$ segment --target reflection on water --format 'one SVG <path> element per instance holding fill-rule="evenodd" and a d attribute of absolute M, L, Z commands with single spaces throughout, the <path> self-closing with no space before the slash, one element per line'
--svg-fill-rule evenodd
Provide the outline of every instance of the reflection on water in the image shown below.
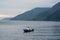
<path fill-rule="evenodd" d="M 0 40 L 60 40 L 60 22 L 53 22 L 39 21 L 0 21 Z M 24 34 L 23 29 L 27 27 L 28 25 L 32 28 L 36 29 L 35 30 L 34 32 L 25 33 Z"/>

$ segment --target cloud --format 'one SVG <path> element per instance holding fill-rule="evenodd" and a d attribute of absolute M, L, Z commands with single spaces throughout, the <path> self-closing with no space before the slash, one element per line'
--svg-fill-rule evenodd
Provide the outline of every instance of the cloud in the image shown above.
<path fill-rule="evenodd" d="M 11 17 L 9 15 L 1 14 L 0 15 L 0 19 L 2 16 L 2 18 L 7 17 Z"/>
<path fill-rule="evenodd" d="M 14 16 L 22 13 L 33 8 L 38 7 L 51 7 L 58 2 L 60 2 L 60 0 L 0 0 L 0 14 L 5 14 L 3 15 L 7 14 L 5 15 L 10 15 Z"/>
<path fill-rule="evenodd" d="M 11 8 L 19 8 L 26 7 L 30 5 L 32 5 L 32 7 L 41 6 L 53 6 L 51 5 L 60 1 L 58 0 L 59 1 L 55 0 L 2 0 L 4 1 L 0 1 L 0 7 Z"/>
<path fill-rule="evenodd" d="M 9 15 L 11 17 L 13 17 L 19 14 L 21 14 L 28 10 L 30 9 L 24 8 L 17 9 L 11 8 L 13 9 L 9 8 L 2 8 L 4 9 L 0 8 L 0 15 Z M 5 16 L 3 16 L 3 17 L 4 17 Z"/>

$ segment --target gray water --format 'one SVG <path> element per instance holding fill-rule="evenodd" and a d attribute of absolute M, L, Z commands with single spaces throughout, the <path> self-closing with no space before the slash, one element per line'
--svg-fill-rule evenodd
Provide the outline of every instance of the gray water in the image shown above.
<path fill-rule="evenodd" d="M 60 40 L 60 22 L 56 22 L 48 21 L 0 21 L 0 40 Z M 27 26 L 31 26 L 29 27 L 34 28 L 34 32 L 25 33 L 24 34 L 23 29 L 27 27 Z"/>

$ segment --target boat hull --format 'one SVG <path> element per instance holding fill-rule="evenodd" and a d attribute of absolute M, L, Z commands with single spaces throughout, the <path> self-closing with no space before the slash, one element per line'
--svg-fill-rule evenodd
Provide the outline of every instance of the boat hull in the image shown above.
<path fill-rule="evenodd" d="M 35 30 L 33 29 L 29 30 L 25 29 L 24 28 L 24 32 L 33 32 Z"/>

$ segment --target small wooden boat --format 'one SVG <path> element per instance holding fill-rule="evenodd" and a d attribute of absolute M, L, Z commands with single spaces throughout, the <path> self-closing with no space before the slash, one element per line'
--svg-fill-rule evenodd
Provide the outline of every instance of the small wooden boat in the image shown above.
<path fill-rule="evenodd" d="M 27 30 L 29 29 L 24 29 L 24 32 L 33 32 L 35 30 L 33 29 Z"/>

